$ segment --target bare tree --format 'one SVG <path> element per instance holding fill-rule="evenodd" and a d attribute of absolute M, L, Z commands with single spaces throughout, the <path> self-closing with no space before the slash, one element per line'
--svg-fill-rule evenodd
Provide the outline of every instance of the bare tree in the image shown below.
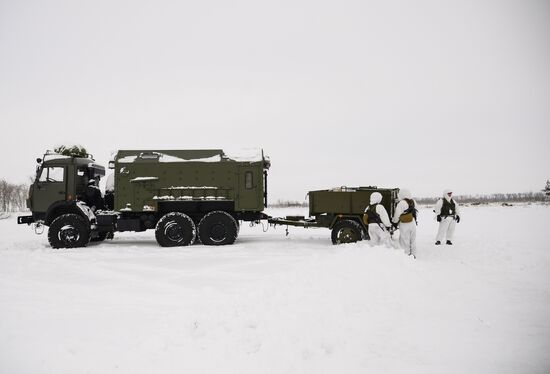
<path fill-rule="evenodd" d="M 0 179 L 0 211 L 5 212 L 21 211 L 26 210 L 26 200 L 27 196 L 28 186 L 23 184 L 17 185 L 10 183 L 3 179 Z"/>

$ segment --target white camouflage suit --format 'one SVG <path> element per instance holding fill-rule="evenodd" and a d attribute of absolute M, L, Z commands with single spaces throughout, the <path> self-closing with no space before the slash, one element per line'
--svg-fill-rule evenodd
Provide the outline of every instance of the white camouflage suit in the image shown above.
<path fill-rule="evenodd" d="M 388 246 L 389 246 L 390 235 L 388 229 L 391 225 L 389 217 L 387 212 L 383 205 L 379 203 L 382 201 L 382 195 L 378 192 L 373 192 L 370 197 L 370 205 L 376 204 L 376 212 L 380 216 L 381 224 L 375 223 L 368 223 L 368 233 L 370 237 L 370 245 L 378 245 L 382 244 Z M 367 211 L 368 207 L 364 210 Z"/>
<path fill-rule="evenodd" d="M 456 224 L 457 223 L 456 218 L 460 216 L 459 206 L 456 200 L 452 199 L 452 191 L 448 189 L 443 191 L 443 198 L 439 199 L 436 204 L 434 209 L 436 216 L 441 215 L 441 211 L 443 204 L 443 199 L 449 202 L 453 201 L 455 205 L 455 211 L 450 215 L 445 217 L 441 216 L 441 221 L 439 222 L 439 226 L 436 238 L 436 242 L 442 242 L 445 237 L 447 241 L 452 242 Z"/>
<path fill-rule="evenodd" d="M 410 222 L 400 222 L 400 217 L 409 207 L 409 203 L 404 199 L 411 199 L 411 193 L 406 189 L 401 189 L 398 194 L 399 202 L 396 207 L 392 221 L 394 223 L 399 223 L 400 234 L 399 238 L 399 242 L 400 246 L 404 249 L 405 254 L 414 256 L 416 259 L 416 223 L 414 219 Z M 417 203 L 414 203 L 415 208 Z"/>

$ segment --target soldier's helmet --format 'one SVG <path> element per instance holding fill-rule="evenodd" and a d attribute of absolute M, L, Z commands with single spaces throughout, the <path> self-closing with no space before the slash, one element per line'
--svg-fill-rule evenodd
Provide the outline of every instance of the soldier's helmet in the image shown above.
<path fill-rule="evenodd" d="M 381 202 L 382 200 L 382 196 L 379 192 L 375 192 L 370 195 L 370 204 L 376 204 Z"/>

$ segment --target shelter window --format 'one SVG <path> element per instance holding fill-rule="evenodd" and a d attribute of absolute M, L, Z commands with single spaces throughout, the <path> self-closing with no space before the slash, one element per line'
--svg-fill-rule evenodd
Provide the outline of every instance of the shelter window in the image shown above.
<path fill-rule="evenodd" d="M 64 168 L 62 167 L 46 167 L 48 168 L 43 168 L 39 179 L 40 182 L 63 182 L 64 180 Z"/>
<path fill-rule="evenodd" d="M 253 174 L 251 171 L 247 171 L 245 174 L 245 188 L 248 189 L 252 189 L 253 187 Z"/>

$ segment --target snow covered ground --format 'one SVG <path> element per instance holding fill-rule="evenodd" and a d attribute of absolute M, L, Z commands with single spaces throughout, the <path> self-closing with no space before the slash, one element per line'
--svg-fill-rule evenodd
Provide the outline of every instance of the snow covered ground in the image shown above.
<path fill-rule="evenodd" d="M 113 240 L 74 250 L 55 250 L 48 247 L 46 235 L 37 236 L 25 225 L 17 225 L 14 216 L 0 221 L 0 373 L 103 373 L 464 373 L 550 373 L 550 206 L 507 206 L 463 207 L 461 223 L 457 227 L 454 246 L 433 246 L 436 224 L 427 208 L 420 212 L 417 261 L 404 255 L 401 250 L 370 246 L 365 242 L 333 247 L 327 229 L 290 228 L 288 238 L 282 226 L 264 233 L 261 226 L 243 226 L 236 245 L 221 247 L 194 246 L 170 249 L 157 247 L 153 232 L 120 234 Z M 267 212 L 277 216 L 304 213 L 294 209 Z"/>

